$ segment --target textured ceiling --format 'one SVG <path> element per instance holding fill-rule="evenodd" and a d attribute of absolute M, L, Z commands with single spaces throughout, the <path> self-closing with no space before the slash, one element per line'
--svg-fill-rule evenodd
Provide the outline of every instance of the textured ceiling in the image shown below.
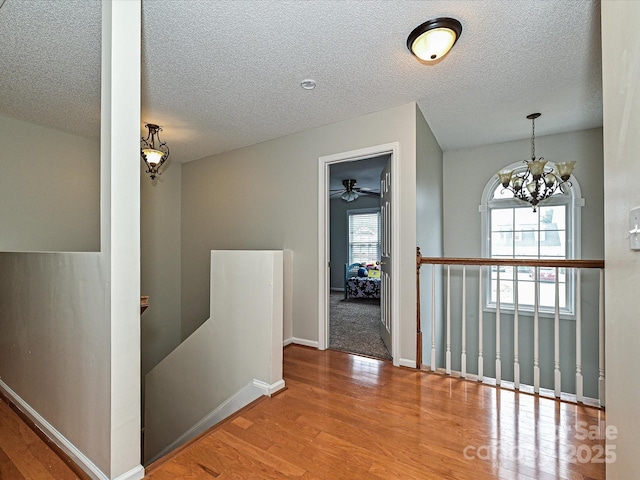
<path fill-rule="evenodd" d="M 143 0 L 142 121 L 163 125 L 163 139 L 170 145 L 172 161 L 185 162 L 416 100 L 444 151 L 529 137 L 528 113 L 538 111 L 544 114 L 536 123 L 537 136 L 602 126 L 599 2 L 574 0 L 477 0 L 473 1 L 425 0 L 336 0 Z M 99 134 L 100 1 L 94 0 L 7 0 L 0 10 L 0 113 L 86 136 Z M 462 36 L 449 55 L 436 65 L 419 64 L 406 49 L 406 36 L 420 23 L 438 16 L 456 16 L 463 25 Z M 319 84 L 314 91 L 303 90 L 299 83 L 309 77 Z"/>

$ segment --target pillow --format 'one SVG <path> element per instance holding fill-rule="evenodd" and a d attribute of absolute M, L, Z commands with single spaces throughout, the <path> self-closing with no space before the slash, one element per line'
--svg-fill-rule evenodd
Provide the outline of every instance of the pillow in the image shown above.
<path fill-rule="evenodd" d="M 371 278 L 380 278 L 381 276 L 381 271 L 379 270 L 372 269 L 368 271 L 368 277 Z"/>

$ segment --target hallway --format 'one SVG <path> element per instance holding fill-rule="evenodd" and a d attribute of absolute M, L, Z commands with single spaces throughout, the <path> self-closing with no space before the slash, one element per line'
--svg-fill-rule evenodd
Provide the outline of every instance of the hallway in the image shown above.
<path fill-rule="evenodd" d="M 172 458 L 159 462 L 147 469 L 148 479 L 169 480 L 184 478 L 241 478 L 254 479 L 283 478 L 324 479 L 328 480 L 369 478 L 392 479 L 510 479 L 605 478 L 604 463 L 577 461 L 576 451 L 596 452 L 604 442 L 600 440 L 579 440 L 576 425 L 597 426 L 604 418 L 604 412 L 597 409 L 514 392 L 440 375 L 393 367 L 387 362 L 335 352 L 290 345 L 284 352 L 286 390 L 270 399 L 263 399 L 186 447 Z"/>
<path fill-rule="evenodd" d="M 335 480 L 369 478 L 392 479 L 542 479 L 605 478 L 605 464 L 598 461 L 597 452 L 602 450 L 603 440 L 581 439 L 584 429 L 597 427 L 605 418 L 604 412 L 596 408 L 560 402 L 441 375 L 394 367 L 388 362 L 336 352 L 291 345 L 284 351 L 284 371 L 288 389 L 271 398 L 263 398 L 178 451 L 148 467 L 146 478 L 158 480 L 229 478 L 256 479 L 291 478 Z M 4 402 L 0 402 L 0 479 L 69 480 L 88 477 L 75 475 Z"/>

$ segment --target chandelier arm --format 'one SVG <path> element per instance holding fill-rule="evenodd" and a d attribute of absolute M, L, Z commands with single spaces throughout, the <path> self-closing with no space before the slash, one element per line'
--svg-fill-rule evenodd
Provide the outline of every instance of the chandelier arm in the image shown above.
<path fill-rule="evenodd" d="M 526 168 L 520 173 L 501 172 L 498 175 L 501 180 L 510 174 L 510 179 L 508 185 L 502 184 L 503 188 L 512 192 L 515 199 L 529 203 L 533 208 L 536 213 L 538 204 L 554 195 L 559 190 L 564 193 L 564 185 L 571 187 L 570 177 L 575 161 L 556 164 L 557 170 L 553 167 L 545 164 L 549 163 L 542 157 L 537 159 L 535 153 L 535 120 L 542 115 L 538 113 L 532 113 L 526 116 L 532 121 L 531 148 L 531 160 L 522 160 Z"/>

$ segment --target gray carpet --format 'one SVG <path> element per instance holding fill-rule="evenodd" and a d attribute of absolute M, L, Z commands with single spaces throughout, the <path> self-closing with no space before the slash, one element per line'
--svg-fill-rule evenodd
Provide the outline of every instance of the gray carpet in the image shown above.
<path fill-rule="evenodd" d="M 340 292 L 330 292 L 330 337 L 329 348 L 384 359 L 392 359 L 379 334 L 380 312 L 380 301 L 376 299 L 352 299 L 344 300 L 344 294 Z"/>

